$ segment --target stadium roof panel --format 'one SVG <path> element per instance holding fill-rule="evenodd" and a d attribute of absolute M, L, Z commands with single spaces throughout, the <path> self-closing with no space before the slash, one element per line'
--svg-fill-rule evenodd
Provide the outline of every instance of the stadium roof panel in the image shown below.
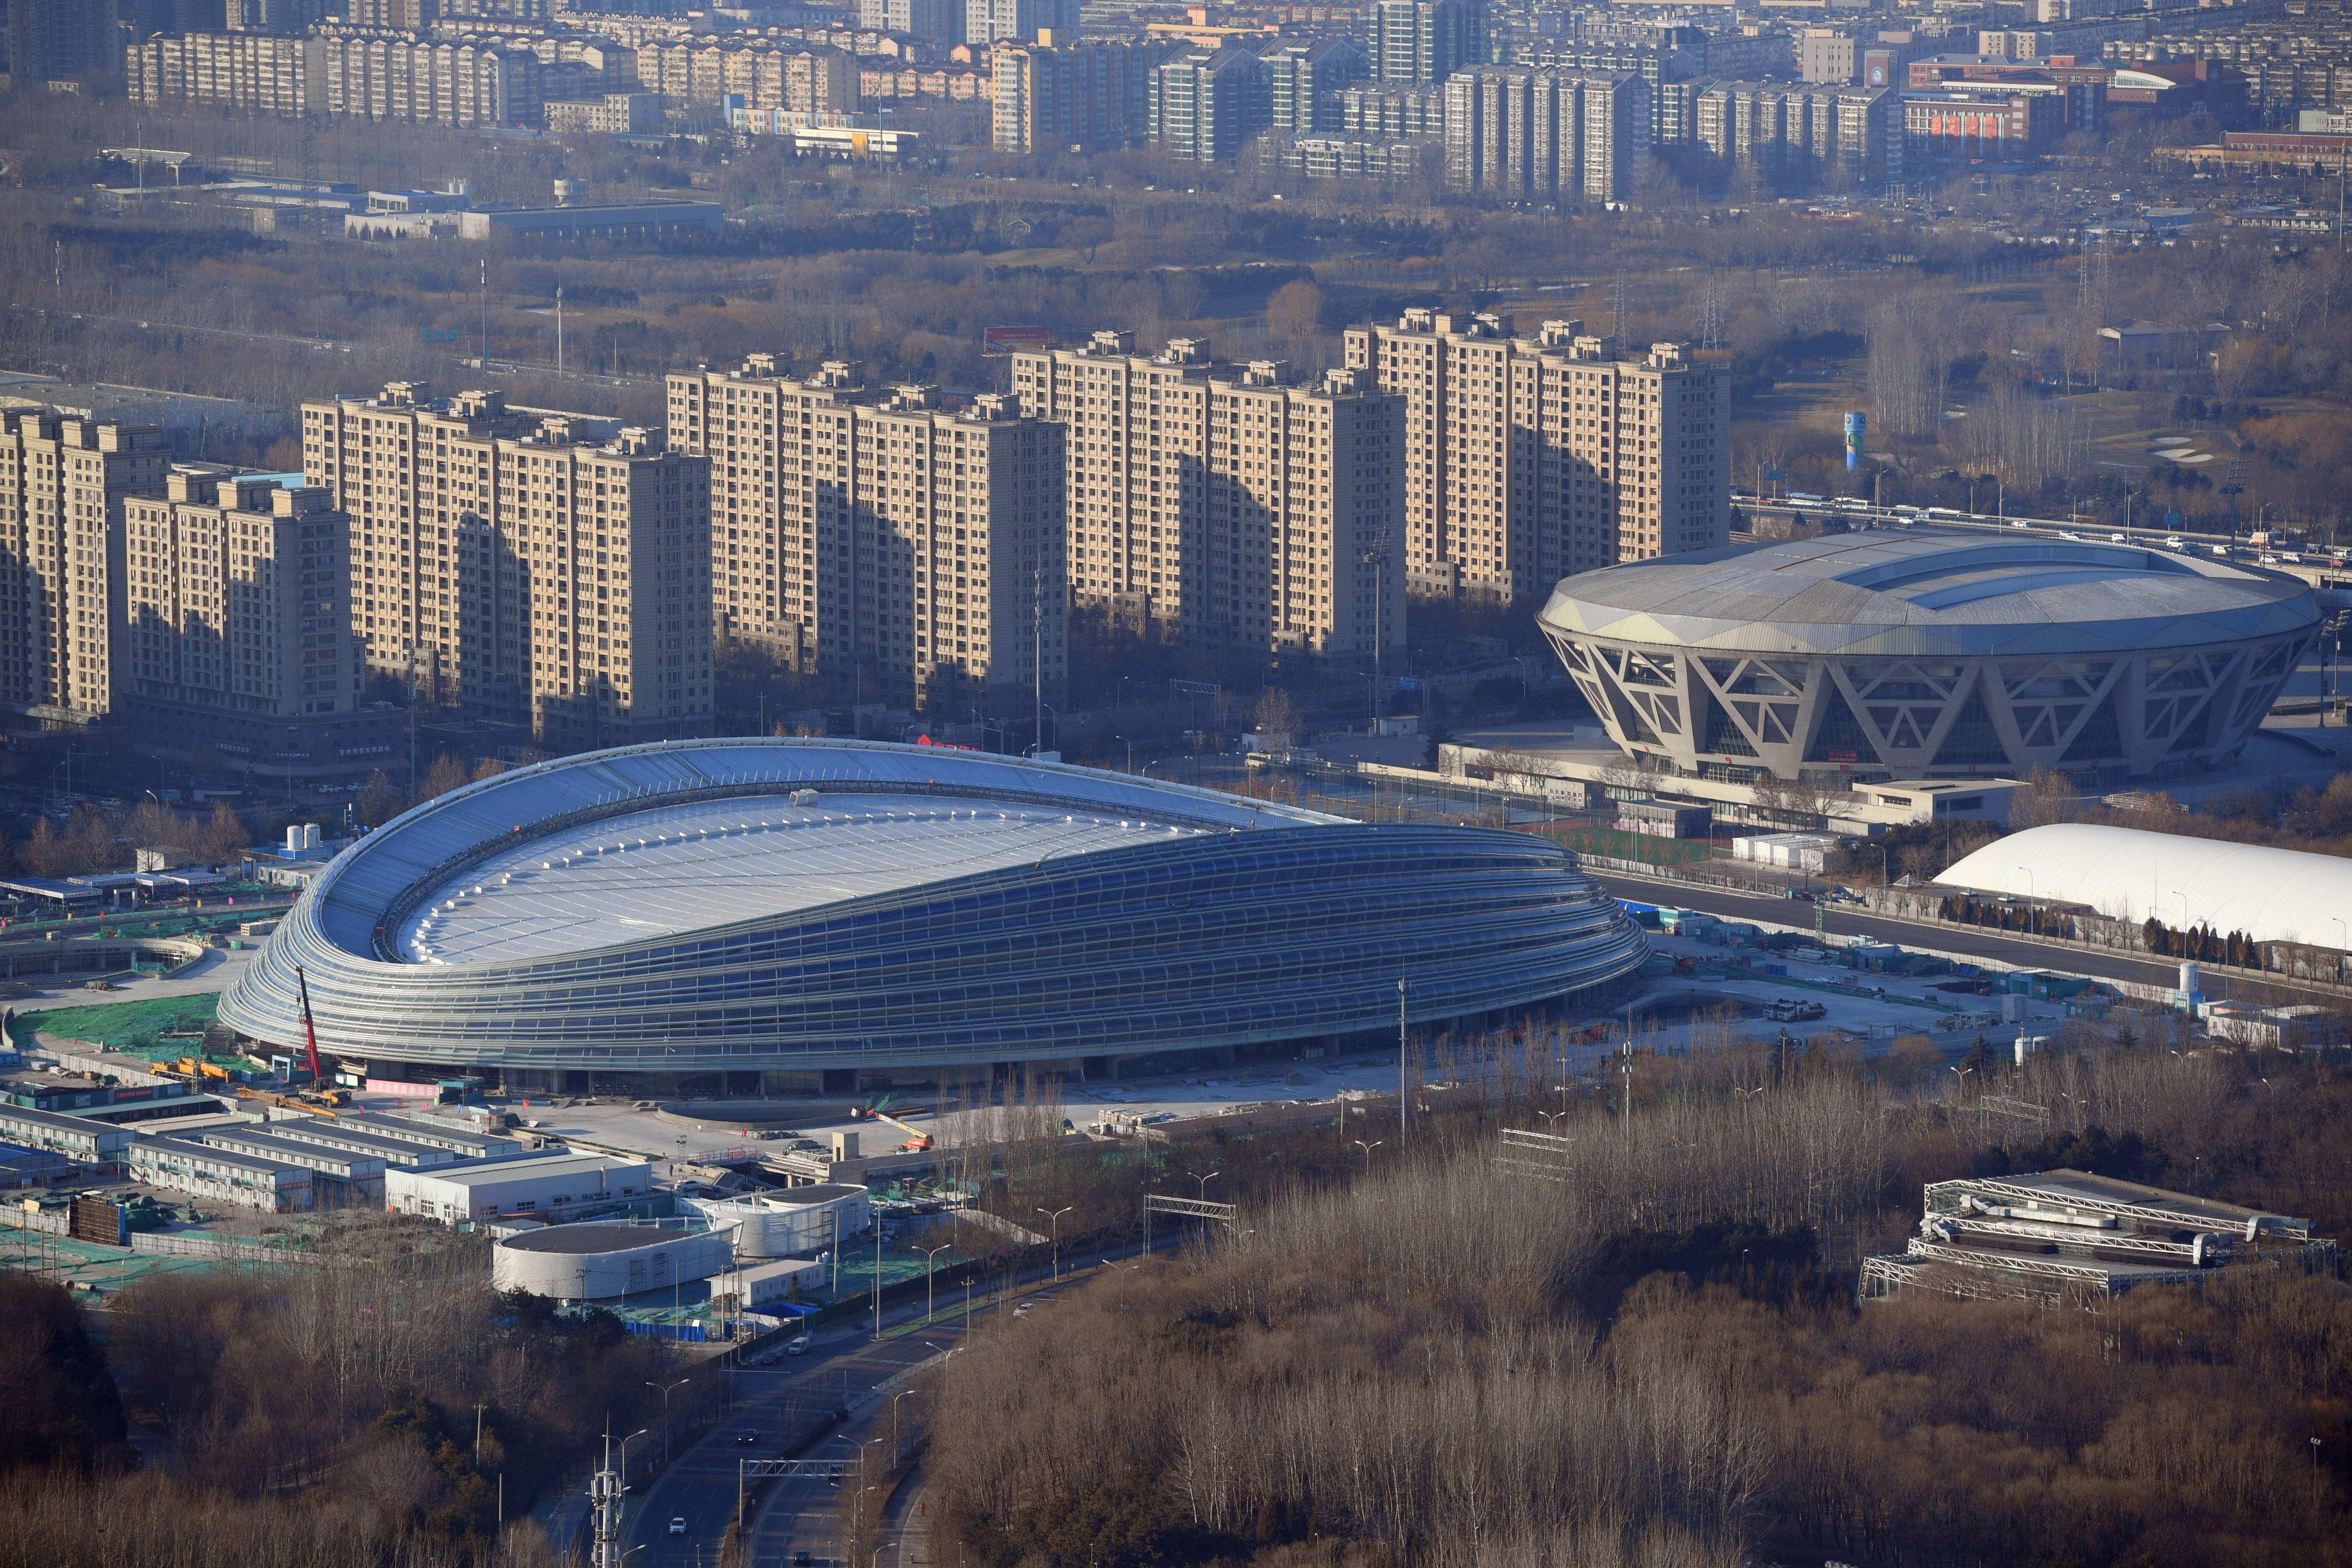
<path fill-rule="evenodd" d="M 1012 804 L 910 801 L 902 795 L 819 794 L 816 805 L 793 805 L 784 797 L 721 800 L 653 809 L 597 822 L 551 839 L 536 839 L 493 858 L 436 889 L 399 932 L 398 952 L 412 962 L 449 964 L 499 961 L 604 946 L 800 910 L 961 876 L 1209 830 L 1132 808 L 1133 816 Z"/>
<path fill-rule="evenodd" d="M 2294 629 L 2313 618 L 2308 587 L 2291 577 L 2208 557 L 2105 542 L 1964 535 L 1916 527 L 1682 553 L 1578 574 L 1560 583 L 1542 618 L 1559 630 L 1639 641 L 1771 651 L 1924 655 L 2050 651 L 2093 637 L 2126 648 L 2200 644 Z"/>
<path fill-rule="evenodd" d="M 762 744 L 719 741 L 668 742 L 565 759 L 498 775 L 436 798 L 399 819 L 399 832 L 370 834 L 336 858 L 313 889 L 321 930 L 344 951 L 426 961 L 408 948 L 417 906 L 445 902 L 451 889 L 484 882 L 484 847 L 511 836 L 516 853 L 496 852 L 498 862 L 533 862 L 559 845 L 612 843 L 625 826 L 637 837 L 636 818 L 663 810 L 712 807 L 706 823 L 783 814 L 790 792 L 806 789 L 828 795 L 898 796 L 903 805 L 945 806 L 958 798 L 985 799 L 992 808 L 1054 807 L 1045 816 L 1087 813 L 1171 826 L 1227 830 L 1280 827 L 1341 820 L 1294 807 L 1148 779 L 942 747 L 909 747 L 866 742 L 779 740 Z M 760 911 L 705 905 L 696 924 L 716 924 Z M 845 868 L 850 835 L 828 835 L 832 853 Z M 605 924 L 612 941 L 656 935 Z M 692 889 L 673 889 L 667 911 L 680 912 Z M 899 825 L 909 842 L 929 831 L 909 821 Z M 383 931 L 386 911 L 396 910 L 393 931 Z M 806 907 L 806 898 L 771 910 Z"/>

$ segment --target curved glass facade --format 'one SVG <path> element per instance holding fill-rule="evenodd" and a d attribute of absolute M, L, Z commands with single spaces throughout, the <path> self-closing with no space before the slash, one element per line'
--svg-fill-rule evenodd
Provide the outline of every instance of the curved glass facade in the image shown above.
<path fill-rule="evenodd" d="M 1264 803 L 1087 770 L 934 750 L 831 742 L 691 742 L 572 759 L 486 781 L 411 812 L 341 856 L 222 999 L 221 1018 L 246 1034 L 283 1045 L 301 1037 L 294 965 L 305 968 L 321 1039 L 341 1053 L 453 1067 L 661 1072 L 978 1063 L 1244 1046 L 1393 1026 L 1402 973 L 1416 1021 L 1533 1003 L 1625 973 L 1644 956 L 1639 928 L 1549 840 L 1488 829 L 1363 825 Z M 398 962 L 399 911 L 431 910 L 446 921 L 502 920 L 492 862 L 555 879 L 531 898 L 559 896 L 567 868 L 595 866 L 603 900 L 630 900 L 630 857 L 671 847 L 639 826 L 717 787 L 729 791 L 753 872 L 772 882 L 819 850 L 856 851 L 856 890 L 828 898 L 824 878 L 759 914 L 723 888 L 682 918 L 675 879 L 646 906 L 678 929 L 577 949 L 541 936 L 530 954 L 479 962 Z M 958 874 L 942 847 L 984 830 L 992 866 Z M 632 770 L 665 774 L 668 787 L 610 787 Z M 1002 841 L 1013 827 L 1040 836 L 1012 859 Z M 600 770 L 604 806 L 572 798 Z"/>

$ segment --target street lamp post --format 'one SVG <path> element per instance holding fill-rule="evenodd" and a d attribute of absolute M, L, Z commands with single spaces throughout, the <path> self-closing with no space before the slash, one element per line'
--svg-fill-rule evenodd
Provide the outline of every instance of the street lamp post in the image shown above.
<path fill-rule="evenodd" d="M 642 1428 L 622 1438 L 622 1480 L 625 1489 L 626 1485 L 629 1445 L 639 1438 L 649 1438 L 650 1435 L 649 1429 Z"/>
<path fill-rule="evenodd" d="M 1397 984 L 1399 1001 L 1398 1020 L 1400 1054 L 1399 1062 L 1399 1087 L 1400 1142 L 1401 1154 L 1406 1148 L 1409 1137 L 1409 1097 L 1407 1089 L 1409 1048 L 1407 1037 L 1407 1007 L 1408 982 L 1402 973 Z"/>
<path fill-rule="evenodd" d="M 1035 1212 L 1048 1215 L 1053 1239 L 1054 1252 L 1053 1277 L 1055 1281 L 1058 1285 L 1058 1220 L 1061 1215 L 1072 1211 L 1075 1205 L 1066 1205 L 1060 1209 L 1049 1211 L 1040 1206 Z M 1203 1198 L 1205 1188 L 1203 1182 Z"/>
<path fill-rule="evenodd" d="M 925 1251 L 927 1265 L 927 1306 L 926 1323 L 930 1322 L 935 1315 L 935 1282 L 933 1277 L 934 1259 L 938 1251 L 951 1249 L 954 1244 L 951 1242 Z"/>
<path fill-rule="evenodd" d="M 915 1390 L 909 1389 L 899 1392 L 895 1395 L 892 1404 L 892 1446 L 895 1463 L 902 1453 L 899 1439 L 898 1402 L 913 1395 Z"/>
<path fill-rule="evenodd" d="M 1354 1140 L 1354 1144 L 1365 1152 L 1367 1173 L 1369 1173 L 1371 1164 L 1371 1151 L 1382 1145 L 1385 1141 L 1375 1140 L 1368 1143 L 1362 1140 Z"/>
<path fill-rule="evenodd" d="M 665 1468 L 670 1462 L 671 1426 L 667 1408 L 667 1401 L 671 1391 L 679 1386 L 683 1386 L 690 1379 L 680 1379 L 666 1385 L 649 1381 L 645 1385 L 660 1389 L 664 1397 L 664 1460 Z"/>

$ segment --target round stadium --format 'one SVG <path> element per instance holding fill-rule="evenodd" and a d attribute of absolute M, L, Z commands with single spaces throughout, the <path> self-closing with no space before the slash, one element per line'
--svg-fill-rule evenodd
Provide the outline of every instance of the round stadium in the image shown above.
<path fill-rule="evenodd" d="M 1688 553 L 1598 570 L 1561 581 L 1539 617 L 1544 631 L 1620 748 L 1669 761 L 1681 773 L 1733 778 L 1843 773 L 1862 779 L 2022 774 L 2039 765 L 2101 784 L 2180 773 L 2229 761 L 2259 724 L 2316 634 L 2323 616 L 2308 586 L 2284 574 L 2163 549 L 2043 537 L 2012 539 L 1920 530 L 1870 531 Z"/>
<path fill-rule="evenodd" d="M 855 1090 L 863 1073 L 962 1074 L 1019 1065 L 1097 1078 L 1123 1057 L 1203 1060 L 1396 1028 L 1402 976 L 1408 1018 L 1422 1025 L 1547 1002 L 1626 973 L 1646 951 L 1637 927 L 1551 840 L 1494 829 L 1360 822 L 1161 781 L 950 749 L 848 742 L 749 739 L 674 742 L 565 758 L 485 779 L 415 807 L 337 856 L 222 998 L 219 1017 L 243 1036 L 283 1047 L 303 1038 L 296 966 L 305 973 L 322 1048 L 380 1073 L 402 1067 L 495 1073 L 512 1088 L 633 1087 L 645 1092 Z"/>

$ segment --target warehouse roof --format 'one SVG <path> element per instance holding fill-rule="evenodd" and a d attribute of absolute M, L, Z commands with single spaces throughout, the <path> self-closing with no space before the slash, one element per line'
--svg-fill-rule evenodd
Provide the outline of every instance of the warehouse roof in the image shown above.
<path fill-rule="evenodd" d="M 2243 931 L 2258 941 L 2303 942 L 2335 950 L 2352 947 L 2352 858 L 2099 825 L 2061 824 L 2036 827 L 1996 840 L 1952 865 L 1938 879 L 1948 887 L 2048 899 L 2084 905 L 2115 918 L 2142 921 L 2152 912 L 2168 925 L 2202 924 L 2220 931 Z"/>
<path fill-rule="evenodd" d="M 567 1153 L 508 1157 L 442 1166 L 424 1167 L 394 1173 L 467 1186 L 490 1184 L 511 1180 L 550 1177 L 578 1172 L 610 1170 L 650 1169 L 649 1164 L 596 1154 Z"/>

